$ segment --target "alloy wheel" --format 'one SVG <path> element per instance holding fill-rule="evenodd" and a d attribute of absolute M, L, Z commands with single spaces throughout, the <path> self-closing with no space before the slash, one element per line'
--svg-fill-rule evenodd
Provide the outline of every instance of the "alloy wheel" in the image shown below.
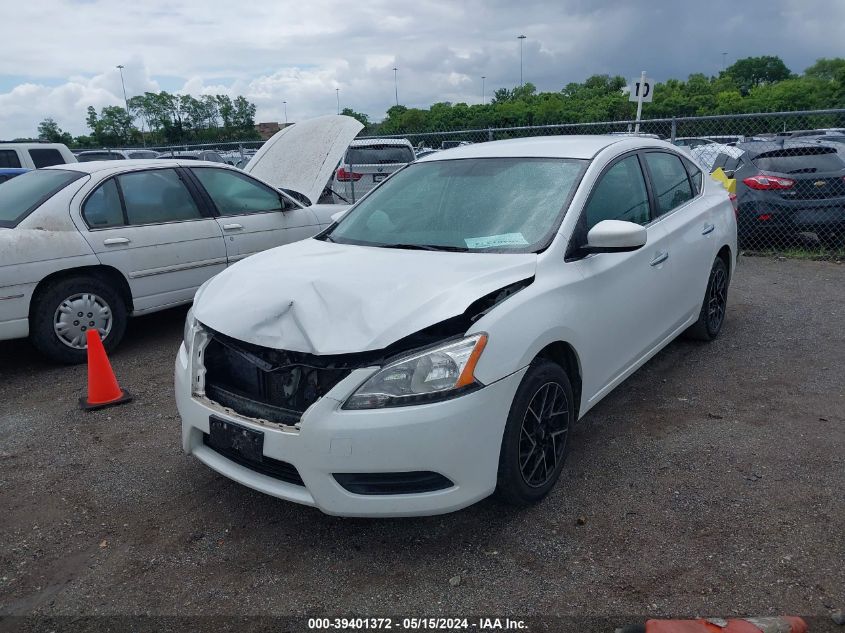
<path fill-rule="evenodd" d="M 569 430 L 569 415 L 567 398 L 562 386 L 555 382 L 548 382 L 540 387 L 533 396 L 524 415 L 519 440 L 519 464 L 523 479 L 528 486 L 537 488 L 545 485 L 555 477 L 558 465 L 562 460 Z"/>
<path fill-rule="evenodd" d="M 707 321 L 710 331 L 714 333 L 718 332 L 724 319 L 726 310 L 727 292 L 727 275 L 723 269 L 718 268 L 712 272 L 708 295 L 708 304 Z"/>

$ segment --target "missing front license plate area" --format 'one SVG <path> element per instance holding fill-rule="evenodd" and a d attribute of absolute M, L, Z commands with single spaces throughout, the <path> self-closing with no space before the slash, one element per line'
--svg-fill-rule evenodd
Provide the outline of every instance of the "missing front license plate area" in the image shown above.
<path fill-rule="evenodd" d="M 242 459 L 251 462 L 260 463 L 263 459 L 263 451 L 264 433 L 218 418 L 210 417 L 208 422 L 210 431 L 207 443 L 210 447 L 225 455 L 230 454 L 236 455 Z"/>

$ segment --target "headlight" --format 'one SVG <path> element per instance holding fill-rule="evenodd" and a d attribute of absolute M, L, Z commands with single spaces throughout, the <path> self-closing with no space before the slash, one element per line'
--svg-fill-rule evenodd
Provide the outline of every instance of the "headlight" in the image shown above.
<path fill-rule="evenodd" d="M 193 341 L 194 327 L 197 322 L 193 315 L 193 307 L 191 307 L 187 313 L 183 329 L 183 341 L 187 350 L 190 351 Z"/>
<path fill-rule="evenodd" d="M 482 333 L 448 343 L 396 361 L 384 367 L 364 383 L 342 406 L 346 409 L 369 409 L 419 404 L 447 399 L 482 386 L 473 375 L 475 367 L 487 341 L 487 335 Z"/>

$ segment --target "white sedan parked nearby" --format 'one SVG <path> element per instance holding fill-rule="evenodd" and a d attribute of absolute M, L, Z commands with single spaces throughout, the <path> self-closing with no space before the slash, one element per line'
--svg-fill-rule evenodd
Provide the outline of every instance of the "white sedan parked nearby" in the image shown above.
<path fill-rule="evenodd" d="M 86 330 L 97 329 L 109 350 L 122 338 L 128 315 L 144 314 L 190 302 L 201 284 L 230 265 L 256 252 L 314 235 L 330 224 L 339 206 L 315 204 L 331 177 L 332 171 L 362 125 L 350 117 L 332 116 L 305 121 L 285 128 L 264 145 L 244 171 L 221 164 L 178 159 L 101 161 L 63 165 L 30 172 L 0 185 L 0 340 L 29 336 L 36 347 L 54 360 L 71 363 L 86 359 Z"/>
<path fill-rule="evenodd" d="M 396 173 L 319 236 L 262 253 L 221 273 L 198 291 L 175 365 L 176 398 L 182 421 L 182 448 L 215 470 L 256 490 L 343 516 L 428 515 L 456 510 L 498 491 L 505 499 L 521 504 L 535 502 L 549 492 L 561 472 L 574 422 L 682 331 L 708 341 L 719 334 L 725 315 L 728 286 L 736 258 L 736 220 L 726 191 L 669 142 L 638 137 L 563 137 L 481 143 L 427 156 Z"/>

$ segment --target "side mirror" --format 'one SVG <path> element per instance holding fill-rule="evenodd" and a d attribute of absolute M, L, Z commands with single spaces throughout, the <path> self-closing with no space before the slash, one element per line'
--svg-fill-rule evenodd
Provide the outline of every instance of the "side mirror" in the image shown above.
<path fill-rule="evenodd" d="M 587 253 L 624 252 L 637 250 L 647 243 L 647 230 L 642 226 L 632 222 L 617 220 L 605 220 L 596 224 L 587 234 L 587 244 L 583 250 Z"/>
<path fill-rule="evenodd" d="M 349 211 L 349 207 L 335 213 L 330 216 L 332 222 L 337 222 Z"/>

